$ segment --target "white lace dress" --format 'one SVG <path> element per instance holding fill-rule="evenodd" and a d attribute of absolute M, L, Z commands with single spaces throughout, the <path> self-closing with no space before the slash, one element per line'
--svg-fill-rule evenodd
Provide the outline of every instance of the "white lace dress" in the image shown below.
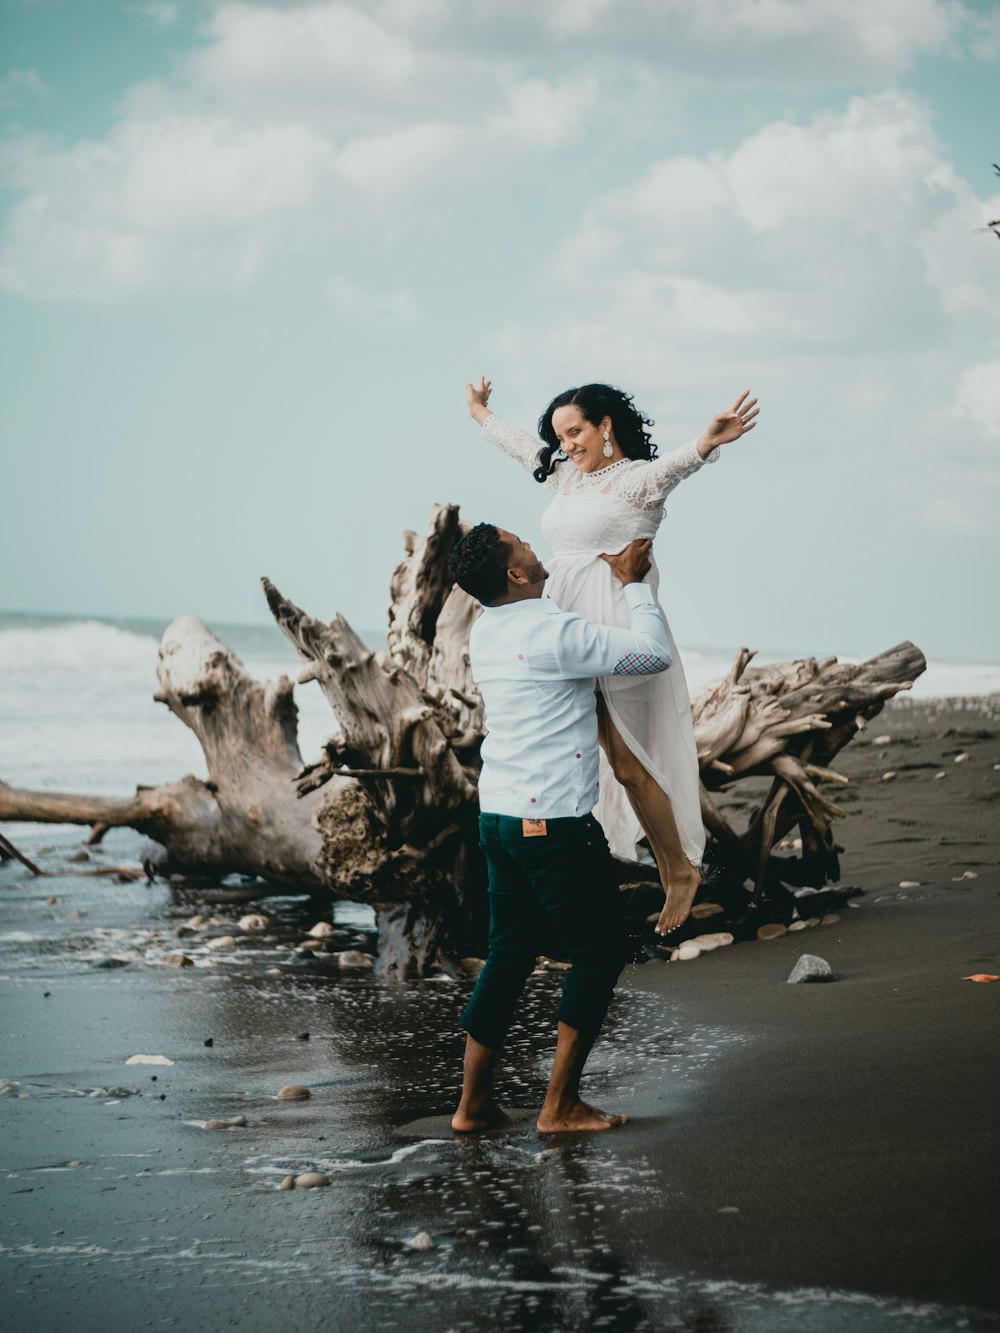
<path fill-rule="evenodd" d="M 556 556 L 549 564 L 548 593 L 561 609 L 577 612 L 594 622 L 628 627 L 630 622 L 623 588 L 599 555 L 618 551 L 635 538 L 654 538 L 664 514 L 664 500 L 679 482 L 719 456 L 717 450 L 703 461 L 694 442 L 653 461 L 625 459 L 591 473 L 582 473 L 569 461 L 561 462 L 545 482 L 552 499 L 542 518 L 542 529 Z M 598 685 L 619 735 L 670 798 L 684 853 L 695 866 L 701 864 L 705 837 L 700 811 L 698 767 L 689 695 L 681 662 L 667 622 L 673 664 L 669 670 L 654 676 L 600 678 Z M 597 815 L 615 855 L 637 861 L 643 831 L 623 790 L 602 753 Z M 531 472 L 538 466 L 539 440 L 493 414 L 482 423 L 483 435 Z M 655 560 L 646 581 L 658 594 L 659 574 Z"/>

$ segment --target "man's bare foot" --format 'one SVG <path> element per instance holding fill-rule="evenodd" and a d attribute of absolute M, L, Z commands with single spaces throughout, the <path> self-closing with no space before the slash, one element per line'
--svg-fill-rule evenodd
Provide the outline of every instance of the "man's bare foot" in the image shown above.
<path fill-rule="evenodd" d="M 690 866 L 688 873 L 678 876 L 672 874 L 664 906 L 656 926 L 656 933 L 662 935 L 668 934 L 683 924 L 689 915 L 696 893 L 701 881 L 700 873 L 697 868 Z"/>
<path fill-rule="evenodd" d="M 622 1114 L 611 1114 L 598 1109 L 578 1099 L 567 1106 L 548 1111 L 543 1107 L 537 1125 L 538 1133 L 585 1132 L 598 1132 L 622 1126 L 628 1122 L 629 1116 Z"/>
<path fill-rule="evenodd" d="M 453 1132 L 463 1134 L 479 1133 L 513 1123 L 512 1119 L 492 1100 L 477 1104 L 461 1104 L 452 1118 L 451 1125 Z"/>

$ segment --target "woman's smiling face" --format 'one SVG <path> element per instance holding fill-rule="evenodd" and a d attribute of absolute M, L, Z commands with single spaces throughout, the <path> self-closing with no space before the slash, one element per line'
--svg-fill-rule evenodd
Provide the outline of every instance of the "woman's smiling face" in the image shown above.
<path fill-rule="evenodd" d="M 610 432 L 611 420 L 607 416 L 598 427 L 588 420 L 576 405 L 569 404 L 557 408 L 552 414 L 551 423 L 561 449 L 581 472 L 588 473 L 599 469 L 622 455 L 611 436 L 614 449 L 612 459 L 607 458 L 603 453 L 605 428 Z"/>

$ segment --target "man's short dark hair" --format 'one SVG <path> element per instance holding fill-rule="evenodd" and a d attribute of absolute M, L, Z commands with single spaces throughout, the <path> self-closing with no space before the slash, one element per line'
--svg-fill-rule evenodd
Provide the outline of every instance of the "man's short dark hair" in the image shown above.
<path fill-rule="evenodd" d="M 509 544 L 503 541 L 496 526 L 488 523 L 479 523 L 463 536 L 456 545 L 449 561 L 449 572 L 457 584 L 467 593 L 482 603 L 489 604 L 499 599 L 506 593 L 508 586 L 507 576 L 511 551 Z"/>

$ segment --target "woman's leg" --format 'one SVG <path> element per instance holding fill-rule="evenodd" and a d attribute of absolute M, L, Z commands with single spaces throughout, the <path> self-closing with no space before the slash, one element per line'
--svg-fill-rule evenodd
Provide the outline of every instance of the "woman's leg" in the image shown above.
<path fill-rule="evenodd" d="M 700 872 L 689 861 L 684 853 L 669 797 L 631 751 L 619 734 L 608 712 L 603 696 L 598 692 L 597 702 L 600 742 L 617 779 L 622 785 L 637 818 L 644 831 L 657 865 L 666 896 L 665 904 L 656 927 L 657 933 L 664 934 L 680 926 L 688 917 L 700 880 Z"/>

